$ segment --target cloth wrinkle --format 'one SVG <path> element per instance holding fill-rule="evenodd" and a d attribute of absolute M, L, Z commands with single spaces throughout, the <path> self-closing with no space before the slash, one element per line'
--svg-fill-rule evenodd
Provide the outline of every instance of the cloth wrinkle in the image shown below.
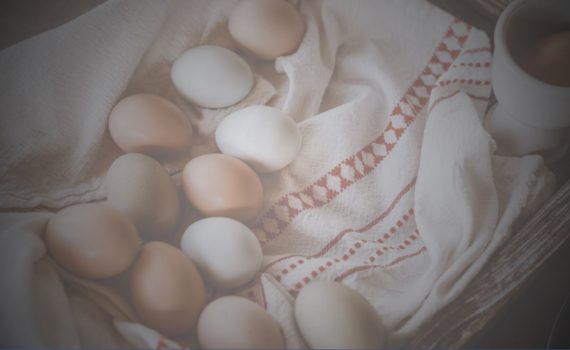
<path fill-rule="evenodd" d="M 57 210 L 70 205 L 106 199 L 104 179 L 106 169 L 121 153 L 107 130 L 107 115 L 119 99 L 134 93 L 154 93 L 172 101 L 182 109 L 195 130 L 193 146 L 186 156 L 163 163 L 178 185 L 184 162 L 200 154 L 217 152 L 214 135 L 217 124 L 232 112 L 251 105 L 267 104 L 285 111 L 298 123 L 303 139 L 300 153 L 290 165 L 276 173 L 260 175 L 264 189 L 264 206 L 251 227 L 263 246 L 264 257 L 260 276 L 245 286 L 230 292 L 259 302 L 280 325 L 288 348 L 307 348 L 294 320 L 294 300 L 307 284 L 323 279 L 345 284 L 365 297 L 381 317 L 388 347 L 412 345 L 418 330 L 462 292 L 515 231 L 552 194 L 553 176 L 539 156 L 505 157 L 494 155 L 496 145 L 482 125 L 491 92 L 491 51 L 488 36 L 422 0 L 400 1 L 294 1 L 305 21 L 306 33 L 297 51 L 268 63 L 243 54 L 255 75 L 254 87 L 245 99 L 228 108 L 209 109 L 192 106 L 177 93 L 169 78 L 171 64 L 181 53 L 197 45 L 221 45 L 242 54 L 229 35 L 226 21 L 236 2 L 200 0 L 192 1 L 120 1 L 106 2 L 68 23 L 0 51 L 0 72 L 7 84 L 0 87 L 0 102 L 4 106 L 0 122 L 0 271 L 3 285 L 0 289 L 0 339 L 8 346 L 183 348 L 180 344 L 137 322 L 112 317 L 125 314 L 89 283 L 74 289 L 49 261 L 41 239 L 50 216 L 44 209 Z"/>

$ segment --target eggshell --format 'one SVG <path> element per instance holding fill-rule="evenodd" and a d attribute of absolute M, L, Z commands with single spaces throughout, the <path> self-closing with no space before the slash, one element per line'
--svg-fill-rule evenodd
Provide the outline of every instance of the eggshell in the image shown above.
<path fill-rule="evenodd" d="M 542 38 L 529 47 L 523 55 L 518 60 L 521 67 L 536 78 L 553 85 L 570 87 L 570 30 L 566 30 L 547 35 Z"/>
<path fill-rule="evenodd" d="M 366 299 L 355 291 L 339 283 L 319 281 L 308 284 L 302 289 L 295 300 L 294 313 L 297 325 L 308 345 L 312 348 L 343 348 L 347 349 L 362 348 L 381 348 L 383 343 L 383 329 L 376 312 Z"/>
<path fill-rule="evenodd" d="M 46 244 L 52 257 L 61 267 L 78 276 L 86 278 L 99 279 L 115 276 L 127 270 L 135 258 L 141 243 L 138 233 L 135 227 L 126 215 L 110 207 L 100 204 L 78 204 L 61 210 L 50 219 L 47 226 L 45 238 Z"/>
<path fill-rule="evenodd" d="M 260 58 L 269 60 L 292 53 L 297 49 L 304 35 L 305 27 L 303 19 L 299 12 L 289 2 L 281 0 L 243 0 L 235 8 L 229 18 L 229 32 L 239 46 L 244 50 Z"/>
<path fill-rule="evenodd" d="M 262 260 L 262 250 L 259 242 L 253 232 L 246 226 L 240 222 L 233 219 L 221 217 L 212 217 L 197 221 L 188 227 L 181 240 L 181 248 L 205 276 L 207 280 L 219 287 L 230 288 L 237 287 L 246 283 L 255 277 L 261 266 Z"/>
<path fill-rule="evenodd" d="M 203 349 L 256 349 L 285 348 L 285 344 L 279 324 L 259 305 L 247 299 L 235 296 L 227 296 L 215 300 L 206 306 L 199 319 L 197 330 L 199 343 Z"/>
<path fill-rule="evenodd" d="M 179 201 L 176 188 L 172 180 L 160 163 L 146 155 L 135 153 L 129 153 L 118 157 L 113 163 L 108 171 L 105 182 L 108 202 L 113 207 L 127 214 L 142 233 L 158 236 L 164 235 L 173 229 L 177 222 L 179 211 Z"/>
<path fill-rule="evenodd" d="M 253 220 L 261 208 L 263 199 L 263 190 L 261 182 L 256 173 L 245 163 L 235 158 L 221 154 L 207 154 L 195 158 L 188 162 L 183 171 L 183 185 L 184 191 L 191 204 L 204 216 L 223 216 L 232 218 L 242 222 Z"/>
<path fill-rule="evenodd" d="M 183 335 L 192 330 L 196 323 L 199 315 L 206 303 L 206 291 L 202 278 L 193 263 L 178 249 L 165 243 L 155 241 L 144 245 L 136 262 L 133 267 L 131 278 L 131 285 L 132 299 L 135 310 L 146 325 L 167 336 L 175 337 Z"/>
<path fill-rule="evenodd" d="M 148 94 L 135 94 L 127 97 L 118 102 L 112 110 L 109 116 L 109 131 L 114 141 L 123 151 L 128 152 L 142 153 L 158 157 L 166 156 L 173 153 L 188 151 L 191 145 L 193 131 L 190 123 L 183 112 L 173 103 L 159 96 Z"/>
<path fill-rule="evenodd" d="M 171 78 L 178 92 L 188 100 L 196 105 L 207 108 L 223 108 L 234 104 L 245 98 L 252 89 L 254 80 L 253 74 L 247 62 L 231 50 L 221 47 L 208 45 L 195 47 L 185 52 L 175 60 L 171 70 Z"/>
<path fill-rule="evenodd" d="M 221 152 L 243 160 L 259 172 L 265 173 L 275 171 L 283 168 L 293 161 L 300 149 L 302 141 L 302 137 L 295 121 L 282 111 L 268 106 L 258 105 L 248 107 L 234 112 L 225 118 L 216 129 L 215 136 L 217 145 Z"/>

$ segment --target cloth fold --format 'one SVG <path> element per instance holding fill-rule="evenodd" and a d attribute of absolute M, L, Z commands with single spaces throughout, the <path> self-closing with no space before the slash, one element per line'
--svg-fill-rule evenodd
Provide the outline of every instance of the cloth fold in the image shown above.
<path fill-rule="evenodd" d="M 2 108 L 0 124 L 0 250 L 2 287 L 0 293 L 0 336 L 2 346 L 101 347 L 194 347 L 193 342 L 175 342 L 138 323 L 116 293 L 60 275 L 45 252 L 41 237 L 50 213 L 41 212 L 41 208 L 59 209 L 76 203 L 105 199 L 104 175 L 111 162 L 121 153 L 107 133 L 107 115 L 119 98 L 138 92 L 154 93 L 173 101 L 186 113 L 196 132 L 194 146 L 186 156 L 164 163 L 170 173 L 176 175 L 190 157 L 216 151 L 213 133 L 218 123 L 232 111 L 253 104 L 268 104 L 288 112 L 298 123 L 304 139 L 298 158 L 284 170 L 261 176 L 265 191 L 263 209 L 252 228 L 262 243 L 265 260 L 259 277 L 247 286 L 231 292 L 257 301 L 281 324 L 288 348 L 307 347 L 295 326 L 292 309 L 296 295 L 313 280 L 332 280 L 351 286 L 369 300 L 382 319 L 387 345 L 404 346 L 413 339 L 415 331 L 460 294 L 517 227 L 552 194 L 552 176 L 539 156 L 514 158 L 494 156 L 494 143 L 480 123 L 489 102 L 491 53 L 486 35 L 423 1 L 300 1 L 295 3 L 306 22 L 306 33 L 297 52 L 269 63 L 245 56 L 256 76 L 255 88 L 244 101 L 228 108 L 215 110 L 194 108 L 177 94 L 169 78 L 170 65 L 181 52 L 200 44 L 220 45 L 237 51 L 227 31 L 227 20 L 235 1 L 123 1 L 108 2 L 64 25 L 0 52 L 0 72 L 5 79 L 0 89 Z M 18 215 L 10 210 L 29 211 Z"/>

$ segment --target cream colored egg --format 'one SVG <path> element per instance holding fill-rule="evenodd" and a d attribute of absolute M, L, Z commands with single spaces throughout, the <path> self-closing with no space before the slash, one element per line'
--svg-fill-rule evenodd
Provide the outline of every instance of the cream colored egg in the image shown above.
<path fill-rule="evenodd" d="M 305 30 L 305 25 L 302 16 L 289 2 L 281 0 L 243 0 L 236 6 L 229 19 L 229 32 L 239 46 L 244 50 L 262 59 L 270 60 L 293 53 L 297 49 L 303 38 Z"/>
<path fill-rule="evenodd" d="M 171 231 L 177 223 L 179 211 L 179 201 L 176 188 L 172 180 L 160 163 L 146 155 L 135 153 L 129 153 L 118 157 L 113 163 L 108 171 L 105 182 L 108 202 L 113 207 L 127 214 L 133 221 L 141 233 L 153 236 L 161 236 Z"/>
<path fill-rule="evenodd" d="M 259 172 L 265 173 L 282 169 L 294 160 L 300 149 L 302 142 L 302 137 L 295 121 L 285 113 L 273 107 L 259 105 L 248 107 L 234 112 L 225 118 L 216 129 L 215 136 L 217 145 L 221 152 L 243 160 Z"/>
<path fill-rule="evenodd" d="M 242 222 L 247 222 L 255 218 L 261 208 L 263 199 L 263 190 L 261 181 L 255 172 L 246 164 L 240 160 L 223 154 L 207 154 L 195 158 L 186 164 L 183 171 L 183 189 L 191 204 L 204 216 L 220 216 L 229 217 Z"/>
<path fill-rule="evenodd" d="M 285 349 L 285 344 L 279 324 L 259 305 L 247 299 L 235 296 L 227 296 L 215 300 L 206 306 L 199 319 L 197 329 L 199 343 L 203 349 Z"/>
<path fill-rule="evenodd" d="M 302 289 L 296 299 L 294 307 L 295 321 L 305 340 L 311 348 L 325 348 L 329 349 L 338 348 L 350 349 L 363 348 L 381 348 L 383 343 L 383 329 L 377 314 L 374 309 L 364 297 L 350 288 L 339 283 L 318 281 L 309 284 Z"/>
<path fill-rule="evenodd" d="M 245 60 L 232 51 L 222 47 L 206 45 L 195 47 L 185 52 L 175 60 L 171 70 L 171 78 L 178 92 L 188 100 L 196 105 L 207 108 L 221 108 L 230 106 L 244 99 L 252 89 L 254 80 L 253 73 Z"/>
<path fill-rule="evenodd" d="M 141 242 L 136 228 L 126 215 L 110 207 L 100 204 L 78 204 L 61 210 L 48 221 L 45 237 L 46 245 L 51 256 L 62 268 L 80 277 L 96 279 L 100 279 L 115 276 L 127 270 L 135 258 L 139 250 Z"/>
<path fill-rule="evenodd" d="M 158 157 L 167 156 L 173 153 L 188 151 L 191 145 L 193 131 L 190 123 L 183 112 L 173 103 L 159 96 L 148 94 L 135 94 L 127 97 L 118 102 L 110 113 L 108 122 L 110 134 L 115 142 L 123 151 L 128 152 L 142 153 Z"/>
<path fill-rule="evenodd" d="M 131 276 L 131 289 L 133 305 L 144 324 L 167 336 L 175 337 L 188 334 L 196 324 L 199 315 L 206 303 L 206 290 L 200 274 L 191 261 L 178 249 L 165 243 L 155 241 L 144 245 L 137 260 L 134 265 Z"/>
<path fill-rule="evenodd" d="M 188 227 L 181 240 L 181 248 L 196 265 L 205 276 L 207 280 L 216 286 L 226 288 L 238 287 L 248 282 L 254 278 L 260 269 L 262 261 L 262 250 L 259 242 L 253 232 L 246 226 L 240 222 L 230 218 L 220 217 L 212 217 L 199 220 Z"/>

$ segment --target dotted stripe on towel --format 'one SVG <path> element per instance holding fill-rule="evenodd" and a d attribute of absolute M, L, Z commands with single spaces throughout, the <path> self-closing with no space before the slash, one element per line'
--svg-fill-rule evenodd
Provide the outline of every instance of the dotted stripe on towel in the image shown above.
<path fill-rule="evenodd" d="M 470 85 L 480 85 L 487 86 L 491 84 L 491 81 L 489 80 L 466 79 L 459 79 L 455 78 L 457 79 L 444 80 L 440 81 L 437 85 L 441 87 L 459 83 L 459 84 Z"/>
<path fill-rule="evenodd" d="M 451 69 L 452 68 L 464 67 L 471 68 L 488 68 L 491 66 L 491 62 L 487 61 L 483 62 L 463 62 L 456 64 L 452 65 Z"/>
<path fill-rule="evenodd" d="M 389 250 L 396 250 L 400 251 L 406 249 L 414 241 L 419 237 L 416 234 L 415 223 L 412 219 L 414 211 L 410 208 L 405 214 L 392 225 L 380 239 L 368 242 L 376 245 L 372 248 L 362 240 L 357 241 L 346 249 L 341 257 L 328 260 L 327 262 L 316 267 L 297 282 L 287 283 L 293 285 L 293 290 L 299 290 L 305 285 L 317 278 L 319 274 L 331 269 L 343 263 L 356 256 L 358 251 L 364 247 L 372 250 L 375 256 L 380 256 Z M 402 243 L 395 246 L 386 245 L 384 242 L 395 235 L 405 222 L 415 224 L 412 228 L 413 233 L 404 239 Z M 280 282 L 283 276 L 295 269 L 296 264 L 291 264 L 291 265 L 273 276 Z"/>
<path fill-rule="evenodd" d="M 460 93 L 464 93 L 471 98 L 483 101 L 490 101 L 490 97 L 478 96 L 459 90 L 457 90 L 447 95 L 440 97 L 433 102 L 430 107 L 428 113 L 432 113 L 431 112 L 439 103 L 455 96 Z"/>
<path fill-rule="evenodd" d="M 299 258 L 306 258 L 310 257 L 315 258 L 323 256 L 347 234 L 351 232 L 363 233 L 363 232 L 367 231 L 382 221 L 391 213 L 402 198 L 412 189 L 416 181 L 415 176 L 398 194 L 384 211 L 363 227 L 356 229 L 349 228 L 340 232 L 319 251 L 318 253 L 308 256 L 297 254 L 290 255 L 282 257 L 268 264 L 264 269 L 265 272 L 271 267 L 288 259 Z M 298 262 L 302 264 L 304 259 L 299 259 Z"/>
<path fill-rule="evenodd" d="M 438 78 L 448 70 L 454 60 L 458 57 L 471 29 L 468 24 L 455 19 L 448 28 L 444 37 L 436 47 L 435 51 L 426 66 L 392 111 L 389 117 L 388 125 L 378 137 L 355 154 L 346 159 L 305 189 L 284 195 L 261 216 L 256 225 L 256 229 L 264 231 L 264 236 L 262 244 L 272 240 L 284 232 L 292 220 L 302 212 L 310 209 L 322 207 L 331 201 L 350 186 L 370 173 L 389 155 L 402 135 L 412 123 L 421 109 L 427 104 L 431 92 Z"/>
<path fill-rule="evenodd" d="M 351 268 L 340 275 L 333 280 L 336 282 L 340 282 L 349 276 L 357 272 L 372 269 L 380 268 L 384 269 L 388 268 L 393 267 L 402 262 L 411 258 L 418 256 L 427 251 L 427 249 L 424 245 L 420 249 L 412 253 L 398 257 L 391 262 L 387 264 L 380 265 L 362 265 L 355 267 Z"/>

